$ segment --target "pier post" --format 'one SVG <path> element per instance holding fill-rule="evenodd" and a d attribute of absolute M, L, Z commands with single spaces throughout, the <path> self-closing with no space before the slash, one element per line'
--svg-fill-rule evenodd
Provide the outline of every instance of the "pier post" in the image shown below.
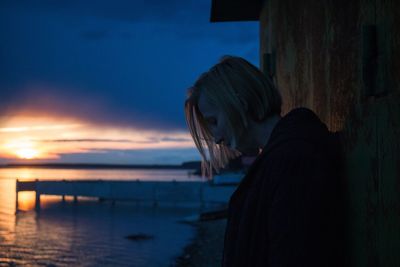
<path fill-rule="evenodd" d="M 40 210 L 40 192 L 39 192 L 37 187 L 38 179 L 36 179 L 35 182 L 35 193 L 36 197 L 35 202 L 35 210 L 38 211 Z"/>
<path fill-rule="evenodd" d="M 35 207 L 36 211 L 39 211 L 40 209 L 40 193 L 36 191 L 35 194 L 36 194 Z"/>
<path fill-rule="evenodd" d="M 16 182 L 16 198 L 15 209 L 15 213 L 18 213 L 19 208 L 18 203 L 18 197 L 19 193 L 18 195 L 19 189 L 19 179 L 17 179 Z"/>

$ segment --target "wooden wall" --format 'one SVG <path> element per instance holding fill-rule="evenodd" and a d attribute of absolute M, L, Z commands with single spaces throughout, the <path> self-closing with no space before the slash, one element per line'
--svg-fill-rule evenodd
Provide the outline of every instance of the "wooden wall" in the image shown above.
<path fill-rule="evenodd" d="M 346 243 L 347 260 L 348 266 L 400 266 L 400 17 L 400 1 L 356 0 L 349 1 L 339 0 L 314 1 L 266 0 L 260 18 L 260 65 L 264 72 L 273 76 L 283 96 L 283 114 L 298 106 L 304 106 L 312 109 L 328 126 L 331 131 L 343 131 L 344 141 L 343 147 L 345 162 L 344 189 L 346 201 L 346 212 L 348 216 L 346 227 L 348 239 Z"/>

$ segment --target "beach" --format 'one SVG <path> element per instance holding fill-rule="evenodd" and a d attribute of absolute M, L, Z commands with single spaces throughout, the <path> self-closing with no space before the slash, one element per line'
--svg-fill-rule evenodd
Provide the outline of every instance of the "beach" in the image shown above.
<path fill-rule="evenodd" d="M 218 219 L 218 220 L 202 221 L 191 223 L 192 226 L 196 228 L 196 233 L 190 244 L 185 247 L 183 253 L 176 260 L 175 267 L 219 267 L 221 266 L 224 237 L 227 219 Z"/>

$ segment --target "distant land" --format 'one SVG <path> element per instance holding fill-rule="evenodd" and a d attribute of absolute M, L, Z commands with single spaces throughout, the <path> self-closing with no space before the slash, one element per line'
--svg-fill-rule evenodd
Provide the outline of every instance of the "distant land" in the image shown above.
<path fill-rule="evenodd" d="M 64 169 L 200 169 L 200 161 L 192 161 L 188 162 L 185 162 L 179 165 L 173 165 L 151 164 L 152 165 L 146 164 L 98 164 L 76 163 L 34 163 L 30 164 L 22 163 L 11 163 L 0 165 L 0 168 L 20 168 L 24 167 L 35 168 L 48 168 L 57 169 L 55 168 Z"/>

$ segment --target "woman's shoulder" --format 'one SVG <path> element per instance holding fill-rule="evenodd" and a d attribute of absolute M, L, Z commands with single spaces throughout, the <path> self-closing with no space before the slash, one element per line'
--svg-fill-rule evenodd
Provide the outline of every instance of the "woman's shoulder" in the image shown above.
<path fill-rule="evenodd" d="M 302 148 L 309 148 L 313 146 L 320 145 L 327 142 L 330 133 L 327 127 L 312 110 L 304 107 L 300 107 L 292 110 L 282 117 L 278 123 L 277 123 L 272 132 L 268 143 L 265 149 L 268 151 L 280 149 L 276 153 L 280 151 L 286 152 L 288 150 L 293 150 L 295 151 Z"/>

